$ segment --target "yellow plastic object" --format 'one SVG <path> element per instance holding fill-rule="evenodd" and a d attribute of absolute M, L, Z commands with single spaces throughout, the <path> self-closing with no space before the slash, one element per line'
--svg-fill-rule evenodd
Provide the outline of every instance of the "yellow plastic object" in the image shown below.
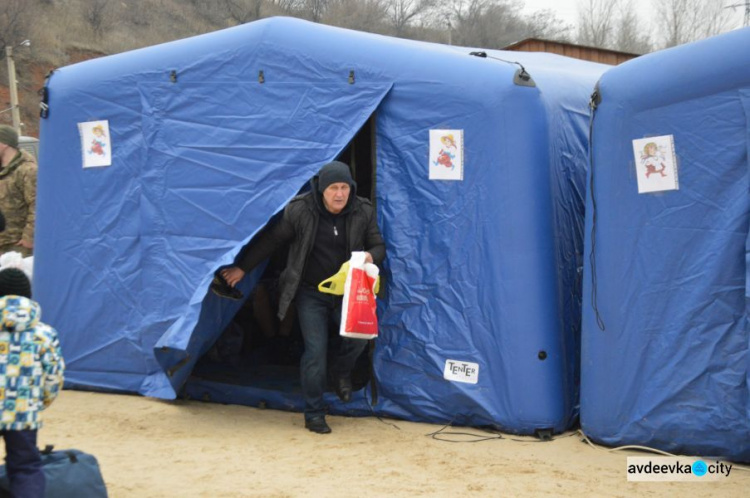
<path fill-rule="evenodd" d="M 344 294 L 346 279 L 350 266 L 350 262 L 348 261 L 343 264 L 338 272 L 334 275 L 323 281 L 318 285 L 318 289 L 320 292 L 335 295 L 342 295 Z M 375 285 L 374 293 L 376 294 L 379 292 L 380 278 L 378 275 Z"/>
<path fill-rule="evenodd" d="M 336 295 L 343 295 L 344 293 L 346 279 L 350 265 L 349 260 L 343 264 L 338 272 L 334 275 L 323 281 L 318 286 L 318 290 L 321 292 Z"/>

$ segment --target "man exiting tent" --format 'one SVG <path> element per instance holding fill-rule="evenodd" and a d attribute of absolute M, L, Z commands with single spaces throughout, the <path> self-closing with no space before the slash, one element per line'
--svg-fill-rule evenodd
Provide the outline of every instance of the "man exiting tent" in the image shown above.
<path fill-rule="evenodd" d="M 331 321 L 338 324 L 341 317 L 341 297 L 318 292 L 318 284 L 338 272 L 341 265 L 349 259 L 352 251 L 366 251 L 367 262 L 380 264 L 385 256 L 385 246 L 376 221 L 376 213 L 369 200 L 356 196 L 356 185 L 346 164 L 335 161 L 325 165 L 311 181 L 311 191 L 296 197 L 287 206 L 279 223 L 251 243 L 239 264 L 222 270 L 221 275 L 232 288 L 251 270 L 284 244 L 290 243 L 288 263 L 279 280 L 280 293 L 278 316 L 283 319 L 293 299 L 296 305 L 305 348 L 301 361 L 301 381 L 305 404 L 305 427 L 314 432 L 324 434 L 332 432 L 326 422 L 323 396 L 327 381 L 327 364 L 328 326 Z M 331 369 L 336 383 L 336 393 L 346 403 L 351 397 L 351 370 L 366 344 L 365 340 L 342 338 L 335 362 Z"/>

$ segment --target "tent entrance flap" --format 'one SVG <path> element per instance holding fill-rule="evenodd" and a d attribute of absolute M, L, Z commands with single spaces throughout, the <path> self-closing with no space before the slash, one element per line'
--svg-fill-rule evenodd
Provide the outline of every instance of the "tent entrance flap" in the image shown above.
<path fill-rule="evenodd" d="M 170 399 L 180 391 L 196 362 L 219 337 L 241 305 L 236 302 L 228 304 L 207 296 L 208 286 L 217 268 L 231 264 L 241 249 L 300 189 L 325 164 L 338 156 L 372 115 L 390 90 L 392 83 L 349 84 L 345 82 L 309 82 L 224 85 L 213 83 L 141 88 L 144 102 L 144 134 L 148 144 L 148 161 L 158 173 L 143 188 L 159 190 L 159 205 L 154 204 L 165 239 L 159 264 L 180 268 L 180 273 L 168 277 L 178 279 L 176 286 L 184 290 L 179 310 L 172 310 L 173 323 L 154 346 L 154 354 L 163 371 L 153 374 L 163 378 L 144 383 L 141 394 Z M 249 291 L 258 275 L 254 272 L 242 285 Z M 204 255 L 196 265 L 196 254 Z"/>
<path fill-rule="evenodd" d="M 750 177 L 750 88 L 739 91 L 742 106 L 744 111 L 746 127 L 745 126 L 746 152 L 745 158 L 746 160 L 746 171 L 748 171 L 748 177 Z M 750 324 L 748 317 L 750 317 L 750 227 L 746 236 L 745 249 L 745 323 L 746 331 Z M 750 386 L 750 347 L 746 356 L 746 363 L 748 367 L 746 370 L 746 386 Z M 750 413 L 750 397 L 747 398 L 747 413 Z"/>

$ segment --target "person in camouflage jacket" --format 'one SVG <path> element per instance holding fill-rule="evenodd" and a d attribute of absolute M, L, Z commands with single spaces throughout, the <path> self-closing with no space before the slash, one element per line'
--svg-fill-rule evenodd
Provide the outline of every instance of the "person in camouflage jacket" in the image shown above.
<path fill-rule="evenodd" d="M 11 251 L 19 251 L 24 257 L 32 255 L 34 239 L 35 207 L 36 201 L 37 165 L 33 157 L 24 151 L 18 150 L 18 135 L 12 127 L 5 125 L 0 125 L 0 191 L 0 211 L 4 214 L 6 221 L 6 230 L 0 234 L 0 254 Z"/>

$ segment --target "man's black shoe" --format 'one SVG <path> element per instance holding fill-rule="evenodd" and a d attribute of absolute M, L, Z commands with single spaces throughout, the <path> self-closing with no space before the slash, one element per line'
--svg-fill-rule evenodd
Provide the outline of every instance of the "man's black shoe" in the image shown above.
<path fill-rule="evenodd" d="M 229 285 L 223 277 L 217 271 L 210 286 L 211 291 L 221 297 L 235 300 L 239 300 L 243 298 L 243 293 L 239 290 Z"/>
<path fill-rule="evenodd" d="M 312 432 L 320 434 L 327 434 L 332 432 L 331 429 L 326 422 L 325 417 L 321 416 L 305 421 L 305 427 Z"/>
<path fill-rule="evenodd" d="M 352 388 L 351 378 L 348 376 L 342 376 L 338 378 L 336 388 L 336 393 L 341 401 L 346 403 L 351 400 Z"/>

